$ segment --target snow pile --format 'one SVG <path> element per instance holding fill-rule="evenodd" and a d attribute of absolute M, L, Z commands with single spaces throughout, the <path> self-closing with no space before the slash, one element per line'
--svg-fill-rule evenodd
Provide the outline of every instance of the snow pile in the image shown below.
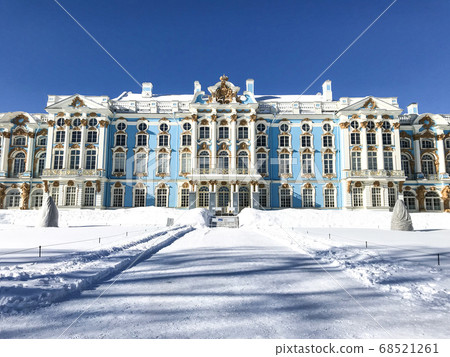
<path fill-rule="evenodd" d="M 112 244 L 107 248 L 102 248 L 92 251 L 60 255 L 56 260 L 53 256 L 36 263 L 0 267 L 0 312 L 7 313 L 19 311 L 23 312 L 37 307 L 46 306 L 53 302 L 65 299 L 74 294 L 78 293 L 118 274 L 122 271 L 147 258 L 194 229 L 190 226 L 178 226 L 167 229 L 160 229 L 150 235 L 142 234 L 134 240 Z"/>
<path fill-rule="evenodd" d="M 155 207 L 149 207 L 108 210 L 95 210 L 69 209 L 59 208 L 59 223 L 60 227 L 88 225 L 154 225 L 165 226 L 168 218 L 173 218 L 176 225 L 190 225 L 198 227 L 205 227 L 208 223 L 209 211 L 202 208 L 198 208 L 190 210 Z M 33 225 L 40 220 L 40 211 L 34 210 L 0 210 L 0 224 L 11 224 L 21 226 Z"/>
<path fill-rule="evenodd" d="M 339 210 L 292 209 L 275 210 L 265 211 L 246 208 L 239 215 L 240 226 L 245 227 L 264 227 L 279 226 L 288 228 L 293 227 L 319 227 L 326 228 L 330 227 L 339 228 L 343 228 L 347 227 L 358 228 L 390 229 L 392 213 L 386 211 L 364 210 L 353 211 Z M 446 213 L 411 213 L 412 222 L 416 230 L 425 229 L 450 229 L 450 214 Z"/>
<path fill-rule="evenodd" d="M 413 231 L 413 227 L 411 218 L 407 208 L 403 200 L 399 199 L 396 203 L 393 211 L 391 223 L 391 229 L 394 230 L 409 231 Z"/>

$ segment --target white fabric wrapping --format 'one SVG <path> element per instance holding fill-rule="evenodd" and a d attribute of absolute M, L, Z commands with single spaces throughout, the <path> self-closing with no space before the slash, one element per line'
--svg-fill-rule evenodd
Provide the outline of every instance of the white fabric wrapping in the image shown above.
<path fill-rule="evenodd" d="M 48 196 L 41 209 L 41 218 L 39 223 L 38 226 L 43 227 L 58 227 L 58 221 L 59 215 L 58 210 L 56 206 L 52 197 Z"/>
<path fill-rule="evenodd" d="M 413 227 L 411 218 L 407 208 L 403 200 L 398 199 L 395 205 L 392 216 L 391 223 L 391 230 L 409 231 L 413 231 Z"/>

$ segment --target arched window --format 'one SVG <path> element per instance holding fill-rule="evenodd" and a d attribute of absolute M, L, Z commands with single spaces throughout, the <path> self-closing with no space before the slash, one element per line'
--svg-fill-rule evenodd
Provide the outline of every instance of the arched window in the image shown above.
<path fill-rule="evenodd" d="M 126 146 L 126 134 L 116 134 L 115 139 L 115 146 Z"/>
<path fill-rule="evenodd" d="M 302 207 L 307 208 L 313 208 L 314 206 L 314 196 L 313 189 L 311 188 L 303 188 L 302 191 Z"/>
<path fill-rule="evenodd" d="M 33 208 L 37 208 L 42 207 L 43 201 L 43 190 L 41 189 L 36 189 L 31 195 L 31 207 Z"/>
<path fill-rule="evenodd" d="M 434 140 L 430 139 L 422 139 L 421 142 L 421 147 L 424 149 L 434 148 Z"/>
<path fill-rule="evenodd" d="M 229 169 L 229 156 L 227 151 L 220 151 L 218 155 L 218 164 L 217 166 L 221 174 L 227 174 Z"/>
<path fill-rule="evenodd" d="M 241 187 L 240 186 L 238 195 L 239 203 L 239 211 L 243 210 L 242 209 L 250 206 L 250 196 L 249 189 L 246 187 Z"/>
<path fill-rule="evenodd" d="M 191 153 L 187 152 L 185 152 L 181 154 L 181 173 L 190 173 L 191 171 L 191 164 L 192 162 L 191 157 Z"/>
<path fill-rule="evenodd" d="M 280 174 L 289 174 L 290 172 L 290 155 L 287 153 L 283 153 L 279 155 L 279 170 Z"/>
<path fill-rule="evenodd" d="M 134 191 L 134 207 L 145 207 L 146 205 L 146 192 L 145 188 L 135 188 Z"/>
<path fill-rule="evenodd" d="M 74 186 L 67 186 L 66 189 L 66 196 L 65 205 L 68 206 L 76 206 L 77 204 L 77 188 Z"/>
<path fill-rule="evenodd" d="M 158 160 L 157 170 L 158 174 L 168 174 L 169 172 L 169 154 L 167 153 L 159 153 L 157 158 Z"/>
<path fill-rule="evenodd" d="M 113 172 L 116 173 L 125 173 L 126 155 L 125 153 L 121 152 L 116 152 L 113 157 L 114 157 L 113 166 Z"/>
<path fill-rule="evenodd" d="M 43 136 L 39 136 L 37 140 L 37 146 L 46 146 L 47 142 L 47 137 Z"/>
<path fill-rule="evenodd" d="M 410 161 L 407 155 L 403 154 L 401 156 L 401 165 L 403 172 L 404 170 L 405 176 L 409 177 L 411 174 L 411 170 Z"/>
<path fill-rule="evenodd" d="M 200 207 L 208 207 L 209 205 L 209 188 L 205 186 L 203 186 L 199 188 L 198 198 L 199 206 Z"/>
<path fill-rule="evenodd" d="M 404 200 L 405 204 L 409 210 L 416 210 L 416 201 L 414 193 L 410 191 L 405 191 L 404 194 Z"/>
<path fill-rule="evenodd" d="M 180 207 L 189 207 L 189 189 L 187 188 L 182 188 L 180 192 Z M 189 124 L 189 125 L 191 124 L 187 123 L 185 124 Z"/>
<path fill-rule="evenodd" d="M 45 167 L 46 155 L 45 151 L 44 153 L 42 153 L 37 157 L 36 168 L 36 176 L 38 177 L 42 176 L 43 171 Z"/>
<path fill-rule="evenodd" d="M 267 154 L 265 153 L 257 153 L 256 156 L 257 161 L 256 162 L 258 173 L 262 174 L 266 174 L 267 172 Z"/>
<path fill-rule="evenodd" d="M 423 174 L 428 175 L 434 175 L 436 172 L 435 161 L 433 156 L 429 154 L 424 154 L 422 157 L 422 170 Z"/>
<path fill-rule="evenodd" d="M 87 207 L 91 207 L 95 206 L 95 188 L 93 187 L 85 187 L 84 190 L 84 195 L 83 206 Z"/>
<path fill-rule="evenodd" d="M 167 207 L 168 205 L 168 189 L 166 188 L 158 188 L 156 191 L 156 206 L 159 207 Z"/>
<path fill-rule="evenodd" d="M 362 207 L 363 205 L 363 188 L 361 187 L 356 187 L 352 188 L 352 206 L 355 207 Z"/>
<path fill-rule="evenodd" d="M 14 138 L 13 145 L 18 146 L 26 146 L 26 137 L 24 136 L 17 136 L 15 137 Z"/>
<path fill-rule="evenodd" d="M 147 172 L 147 155 L 146 153 L 140 152 L 135 155 L 135 173 L 138 174 L 146 174 Z"/>
<path fill-rule="evenodd" d="M 324 206 L 327 208 L 335 208 L 335 189 L 333 188 L 325 188 L 324 191 Z"/>
<path fill-rule="evenodd" d="M 20 193 L 18 189 L 13 189 L 7 193 L 5 200 L 5 207 L 8 208 L 17 208 L 20 206 L 20 202 L 21 198 Z"/>
<path fill-rule="evenodd" d="M 334 172 L 334 158 L 332 153 L 325 153 L 324 156 L 324 174 L 333 174 Z"/>
<path fill-rule="evenodd" d="M 17 176 L 20 175 L 25 172 L 25 165 L 26 157 L 24 153 L 22 152 L 20 152 L 16 154 L 14 158 L 13 169 L 13 176 Z"/>
<path fill-rule="evenodd" d="M 123 201 L 124 191 L 123 187 L 115 187 L 113 188 L 112 197 L 112 207 L 123 207 Z"/>
<path fill-rule="evenodd" d="M 290 188 L 281 188 L 280 191 L 280 207 L 283 208 L 288 208 L 292 207 L 292 192 Z"/>
<path fill-rule="evenodd" d="M 96 169 L 96 150 L 87 150 L 86 153 L 86 169 L 88 170 L 92 170 Z"/>
<path fill-rule="evenodd" d="M 225 186 L 223 186 L 219 188 L 218 193 L 218 207 L 228 207 L 230 197 L 230 193 L 229 189 Z"/>
<path fill-rule="evenodd" d="M 410 140 L 406 138 L 403 138 L 400 140 L 400 144 L 401 148 L 410 148 Z"/>
<path fill-rule="evenodd" d="M 248 173 L 249 160 L 248 153 L 244 151 L 242 151 L 238 154 L 238 158 L 237 167 L 241 174 L 242 173 Z"/>
<path fill-rule="evenodd" d="M 201 151 L 199 154 L 198 158 L 199 168 L 202 174 L 203 173 L 209 173 L 210 161 L 209 151 Z"/>
<path fill-rule="evenodd" d="M 70 155 L 70 167 L 68 168 L 78 170 L 80 167 L 80 150 L 76 149 L 77 150 L 71 150 Z"/>
<path fill-rule="evenodd" d="M 433 191 L 432 191 L 425 193 L 425 207 L 427 211 L 440 211 L 441 209 L 441 200 L 438 193 Z"/>
<path fill-rule="evenodd" d="M 312 172 L 312 154 L 310 153 L 303 153 L 302 156 L 302 174 L 311 174 Z"/>

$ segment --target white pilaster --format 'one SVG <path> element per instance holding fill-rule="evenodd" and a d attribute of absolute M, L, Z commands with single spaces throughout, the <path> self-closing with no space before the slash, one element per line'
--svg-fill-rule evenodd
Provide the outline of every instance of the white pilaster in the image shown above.
<path fill-rule="evenodd" d="M 26 161 L 26 169 L 25 171 L 31 175 L 33 161 L 34 145 L 34 133 L 29 133 L 28 138 L 27 152 Z"/>
<path fill-rule="evenodd" d="M 53 156 L 53 152 L 54 132 L 54 126 L 49 124 L 47 136 L 47 143 L 46 154 L 45 169 L 51 169 L 52 158 Z"/>
<path fill-rule="evenodd" d="M 444 148 L 444 139 L 443 135 L 438 135 L 437 142 L 438 153 L 439 163 L 439 174 L 445 174 L 446 172 L 446 160 Z"/>
<path fill-rule="evenodd" d="M 82 121 L 81 130 L 81 134 L 80 153 L 80 168 L 83 169 L 85 168 L 85 162 L 86 146 L 87 134 L 87 130 L 86 123 L 82 124 L 84 123 Z"/>
<path fill-rule="evenodd" d="M 67 125 L 67 123 L 64 130 L 65 132 L 64 151 L 64 156 L 63 167 L 64 169 L 68 169 L 69 165 L 69 154 L 70 150 L 69 145 L 70 140 L 69 135 L 70 125 Z"/>
<path fill-rule="evenodd" d="M 192 165 L 191 165 L 193 170 L 197 169 L 198 161 L 197 153 L 198 143 L 197 145 L 198 129 L 197 120 L 195 117 L 192 122 L 192 156 L 191 161 L 192 159 Z"/>
<path fill-rule="evenodd" d="M 378 127 L 376 133 L 376 139 L 378 147 L 377 148 L 377 166 L 378 170 L 384 170 L 384 150 L 382 138 L 382 127 Z"/>
<path fill-rule="evenodd" d="M 216 168 L 217 156 L 217 132 L 216 134 L 217 126 L 217 122 L 216 124 L 217 117 L 215 114 L 211 119 L 211 166 L 213 169 Z"/>
<path fill-rule="evenodd" d="M 368 156 L 367 137 L 367 131 L 366 127 L 362 127 L 364 128 L 361 128 L 361 135 L 362 151 L 361 156 L 362 154 L 361 163 L 361 169 L 363 170 L 367 170 L 368 168 Z"/>
<path fill-rule="evenodd" d="M 415 140 L 414 141 L 414 148 L 415 166 L 415 173 L 422 173 L 421 160 L 420 141 L 419 139 Z"/>
<path fill-rule="evenodd" d="M 104 170 L 105 163 L 106 147 L 106 131 L 109 123 L 105 120 L 105 121 L 100 123 L 99 143 L 98 154 L 98 163 L 97 168 L 100 170 Z"/>
<path fill-rule="evenodd" d="M 394 125 L 394 131 L 393 129 L 394 137 L 394 146 L 395 144 L 393 151 L 393 169 L 396 170 L 401 170 L 401 151 L 400 142 L 399 125 L 397 129 Z"/>
<path fill-rule="evenodd" d="M 8 159 L 10 143 L 10 137 L 9 132 L 4 132 L 3 135 L 3 144 L 1 148 L 0 170 L 0 177 L 3 176 L 7 176 L 8 170 Z"/>
<path fill-rule="evenodd" d="M 236 144 L 237 146 L 236 137 L 236 123 L 237 117 L 238 116 L 234 115 L 231 120 L 231 159 L 230 157 L 231 163 L 231 170 L 234 171 L 236 170 Z"/>
<path fill-rule="evenodd" d="M 255 125 L 256 115 L 252 117 L 250 121 L 250 148 L 251 152 L 250 156 L 250 167 L 253 171 L 254 170 L 256 166 L 256 146 L 255 129 Z"/>
<path fill-rule="evenodd" d="M 342 123 L 340 124 L 344 124 L 340 126 L 341 130 L 340 129 L 341 137 L 341 147 L 342 161 L 342 166 L 344 171 L 349 171 L 350 169 L 350 163 L 349 136 L 348 123 Z"/>

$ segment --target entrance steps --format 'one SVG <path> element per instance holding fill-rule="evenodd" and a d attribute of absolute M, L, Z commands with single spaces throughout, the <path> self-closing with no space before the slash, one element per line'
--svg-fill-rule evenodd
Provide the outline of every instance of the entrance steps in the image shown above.
<path fill-rule="evenodd" d="M 235 228 L 239 228 L 239 218 L 236 216 L 213 216 L 212 218 L 211 216 L 209 223 L 209 227 L 220 227 Z"/>

